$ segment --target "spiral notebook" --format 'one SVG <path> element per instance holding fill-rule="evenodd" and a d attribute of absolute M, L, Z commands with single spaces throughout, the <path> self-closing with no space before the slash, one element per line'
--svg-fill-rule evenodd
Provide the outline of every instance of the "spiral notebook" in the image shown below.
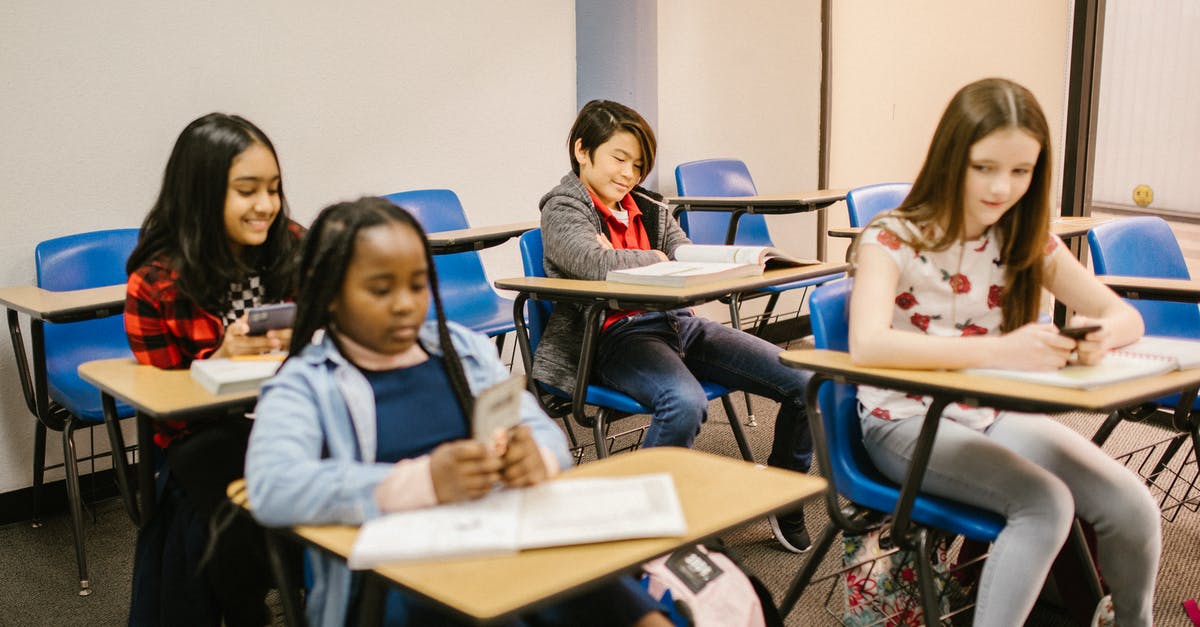
<path fill-rule="evenodd" d="M 1200 341 L 1158 336 L 1146 336 L 1136 342 L 1108 354 L 1100 363 L 1090 366 L 1070 365 L 1055 371 L 1025 371 L 998 369 L 964 369 L 965 373 L 1002 377 L 1042 384 L 1079 389 L 1086 389 L 1171 371 L 1188 369 L 1200 366 Z"/>

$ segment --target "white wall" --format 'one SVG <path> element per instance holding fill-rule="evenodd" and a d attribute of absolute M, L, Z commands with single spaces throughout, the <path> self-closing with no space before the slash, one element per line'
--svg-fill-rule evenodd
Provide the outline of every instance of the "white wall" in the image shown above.
<path fill-rule="evenodd" d="M 1200 216 L 1200 189 L 1194 184 L 1195 174 L 1200 167 L 1200 117 L 1196 114 L 1200 96 L 1200 78 L 1194 69 L 1200 65 L 1200 4 L 1193 0 L 1161 0 L 1152 4 L 1135 0 L 1107 0 L 1105 18 L 1092 200 L 1096 204 L 1142 211 L 1132 200 L 1132 190 L 1141 183 L 1152 187 L 1155 197 L 1146 210 Z"/>
<path fill-rule="evenodd" d="M 32 249 L 36 241 L 78 231 L 139 225 L 154 196 L 176 134 L 191 120 L 214 109 L 242 114 L 262 127 L 277 146 L 287 193 L 296 219 L 306 225 L 323 206 L 340 199 L 424 187 L 448 187 L 458 191 L 472 224 L 481 225 L 535 218 L 537 198 L 568 168 L 562 144 L 575 112 L 574 3 L 551 0 L 488 2 L 240 2 L 168 3 L 140 0 L 108 4 L 13 2 L 0 3 L 0 136 L 5 140 L 0 156 L 0 285 L 33 284 Z M 0 493 L 30 486 L 33 422 L 20 394 L 11 346 L 0 340 Z M 515 245 L 505 245 L 484 256 L 490 273 L 495 277 L 521 274 Z M 51 434 L 49 457 L 61 459 L 57 434 Z"/>

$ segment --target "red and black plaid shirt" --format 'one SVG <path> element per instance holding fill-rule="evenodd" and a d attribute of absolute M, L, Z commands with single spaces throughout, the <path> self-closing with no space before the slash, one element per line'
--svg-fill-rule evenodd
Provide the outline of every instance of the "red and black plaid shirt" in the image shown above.
<path fill-rule="evenodd" d="M 125 308 L 125 328 L 130 346 L 138 362 L 166 369 L 188 368 L 193 360 L 208 358 L 219 346 L 223 338 L 225 326 L 222 316 L 202 309 L 178 290 L 177 284 L 179 273 L 164 259 L 160 258 L 145 264 L 129 276 Z M 164 449 L 172 440 L 186 431 L 187 423 L 179 421 L 155 421 L 155 442 Z M 293 222 L 289 226 L 290 235 L 298 239 L 304 234 L 304 228 Z"/>

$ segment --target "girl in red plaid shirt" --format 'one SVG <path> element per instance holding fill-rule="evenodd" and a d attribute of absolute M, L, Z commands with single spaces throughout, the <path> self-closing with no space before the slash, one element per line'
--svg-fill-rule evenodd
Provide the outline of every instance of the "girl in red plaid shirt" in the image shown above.
<path fill-rule="evenodd" d="M 293 265 L 301 228 L 290 220 L 274 146 L 261 130 L 242 117 L 213 113 L 191 122 L 179 136 L 166 167 L 161 192 L 142 226 L 139 242 L 129 259 L 125 325 L 131 347 L 139 362 L 163 368 L 187 368 L 193 360 L 251 354 L 286 348 L 290 339 L 290 328 L 251 337 L 244 312 L 252 306 L 290 298 L 294 290 Z M 222 531 L 205 565 L 197 559 L 209 543 L 208 525 L 230 481 L 241 477 L 251 421 L 239 414 L 210 416 L 184 423 L 156 422 L 156 443 L 164 449 L 166 461 L 158 476 L 162 495 L 154 521 L 139 533 L 130 624 L 204 624 L 263 625 L 268 619 L 263 601 L 269 582 L 259 536 L 248 522 L 235 521 Z"/>

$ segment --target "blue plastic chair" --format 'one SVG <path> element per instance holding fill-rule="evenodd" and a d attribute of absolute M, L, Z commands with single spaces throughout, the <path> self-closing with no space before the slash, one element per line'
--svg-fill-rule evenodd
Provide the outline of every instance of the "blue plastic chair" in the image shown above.
<path fill-rule="evenodd" d="M 746 165 L 739 159 L 708 159 L 683 163 L 677 166 L 675 172 L 678 193 L 682 196 L 736 197 L 757 195 L 757 191 Z M 740 305 L 746 298 L 769 297 L 754 331 L 759 336 L 769 321 L 781 294 L 797 288 L 806 291 L 810 287 L 843 277 L 843 272 L 767 287 L 752 293 L 725 299 L 729 307 L 732 327 L 741 329 Z M 679 223 L 693 242 L 699 244 L 724 244 L 730 218 L 727 212 L 694 211 L 680 213 Z M 765 217 L 758 214 L 744 214 L 738 222 L 734 245 L 773 246 Z M 748 414 L 747 424 L 756 425 L 748 393 L 745 400 Z"/>
<path fill-rule="evenodd" d="M 80 364 L 91 360 L 132 357 L 121 314 L 92 320 L 44 325 L 44 338 L 47 392 L 51 402 L 48 420 L 37 422 L 34 458 L 34 518 L 37 520 L 41 489 L 44 481 L 46 428 L 61 430 L 69 505 L 73 524 L 82 595 L 89 591 L 82 521 L 82 499 L 80 494 L 78 462 L 93 459 L 94 454 L 79 461 L 73 436 L 78 429 L 97 426 L 105 421 L 99 390 L 79 377 L 77 369 Z M 125 263 L 137 242 L 139 230 L 131 228 L 88 232 L 43 241 L 34 248 L 38 287 L 52 291 L 68 291 L 126 283 Z M 117 403 L 117 417 L 126 418 L 134 415 L 132 408 Z"/>
<path fill-rule="evenodd" d="M 860 533 L 870 526 L 868 513 L 891 513 L 900 497 L 900 486 L 888 479 L 874 467 L 863 443 L 857 405 L 856 386 L 826 380 L 821 383 L 817 403 L 808 405 L 819 407 L 819 417 L 809 416 L 818 464 L 831 484 L 824 497 L 832 524 L 826 528 L 817 543 L 817 549 L 793 583 L 782 606 L 785 611 L 790 610 L 812 577 L 839 531 Z M 1004 527 L 1004 518 L 998 514 L 935 496 L 918 494 L 911 516 L 918 529 L 916 545 L 917 555 L 929 555 L 925 539 L 930 528 L 988 543 L 992 542 Z M 848 351 L 848 304 L 853 280 L 845 279 L 823 285 L 814 290 L 809 305 L 816 349 Z M 934 590 L 932 570 L 927 561 L 917 568 L 922 590 Z M 940 612 L 935 599 L 922 598 L 926 616 L 938 616 Z M 851 508 L 844 509 L 838 497 L 849 499 Z"/>
<path fill-rule="evenodd" d="M 438 276 L 440 295 L 447 318 L 495 339 L 499 350 L 503 350 L 504 336 L 515 329 L 513 318 L 513 301 L 498 295 L 487 278 L 478 251 L 464 252 L 434 256 L 434 262 Z M 449 189 L 426 189 L 393 193 L 385 197 L 413 214 L 427 232 L 435 232 L 470 228 L 464 210 L 456 194 Z M 436 314 L 431 307 L 429 314 L 431 318 Z"/>
<path fill-rule="evenodd" d="M 879 213 L 896 208 L 905 198 L 911 189 L 911 183 L 898 183 L 884 183 L 865 186 L 850 190 L 845 197 L 849 216 L 849 223 L 851 227 L 862 228 Z"/>
<path fill-rule="evenodd" d="M 650 409 L 626 394 L 604 386 L 588 384 L 585 394 L 585 403 L 598 408 L 595 417 L 575 417 L 583 427 L 592 429 L 598 458 L 608 457 L 609 448 L 600 444 L 607 439 L 607 428 L 615 419 L 631 415 L 652 413 Z M 553 306 L 552 302 L 530 299 L 525 301 L 526 323 L 527 334 L 518 334 L 527 373 L 531 372 L 532 362 Z M 519 245 L 525 275 L 531 277 L 545 277 L 541 229 L 534 229 L 521 235 Z M 741 455 L 747 461 L 753 461 L 753 457 L 740 424 L 737 420 L 726 388 L 715 383 L 701 381 L 707 400 L 721 399 Z M 535 382 L 538 388 L 558 402 L 549 402 L 539 393 L 539 400 L 550 415 L 563 418 L 573 444 L 577 443 L 565 415 L 571 412 L 570 403 L 572 396 L 565 391 L 541 382 Z"/>
<path fill-rule="evenodd" d="M 1190 279 L 1184 256 L 1171 228 L 1163 219 L 1155 216 L 1138 216 L 1118 219 L 1095 227 L 1087 235 L 1095 274 L 1176 279 Z M 1143 317 L 1146 334 L 1200 340 L 1200 308 L 1194 303 L 1160 301 L 1141 299 L 1126 299 Z M 1092 439 L 1102 445 L 1122 419 L 1141 420 L 1158 411 L 1173 414 L 1180 400 L 1179 393 L 1158 399 L 1146 406 L 1126 409 L 1113 413 Z M 1176 428 L 1185 432 L 1172 439 L 1148 477 L 1155 478 L 1189 437 L 1190 427 L 1176 424 Z M 1200 397 L 1192 403 L 1191 412 L 1200 411 Z"/>

